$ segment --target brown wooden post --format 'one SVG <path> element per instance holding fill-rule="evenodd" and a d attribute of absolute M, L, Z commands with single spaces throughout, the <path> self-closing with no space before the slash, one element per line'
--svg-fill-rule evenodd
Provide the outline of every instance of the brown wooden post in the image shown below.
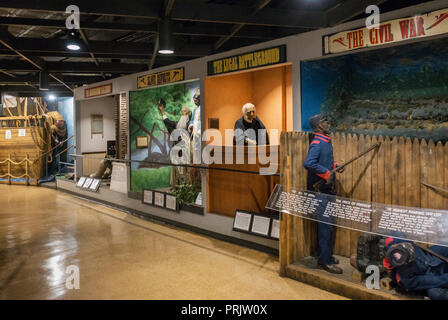
<path fill-rule="evenodd" d="M 29 183 L 29 155 L 27 152 L 26 156 L 25 165 L 25 178 L 26 184 L 28 187 Z"/>
<path fill-rule="evenodd" d="M 9 152 L 8 157 L 8 184 L 11 184 L 11 155 Z"/>

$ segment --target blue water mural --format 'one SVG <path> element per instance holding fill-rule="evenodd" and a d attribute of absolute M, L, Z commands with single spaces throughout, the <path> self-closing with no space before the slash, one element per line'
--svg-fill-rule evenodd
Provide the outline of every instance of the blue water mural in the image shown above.
<path fill-rule="evenodd" d="M 308 122 L 309 117 L 320 112 L 328 114 L 335 131 L 362 133 L 377 135 L 401 136 L 415 138 L 431 138 L 437 141 L 446 141 L 448 136 L 448 39 L 440 39 L 387 48 L 301 63 L 302 93 L 302 130 L 310 130 Z"/>

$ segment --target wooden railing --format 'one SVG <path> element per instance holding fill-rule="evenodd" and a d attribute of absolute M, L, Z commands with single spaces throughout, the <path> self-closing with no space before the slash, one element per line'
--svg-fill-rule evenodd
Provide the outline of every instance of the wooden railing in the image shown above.
<path fill-rule="evenodd" d="M 35 161 L 31 160 L 28 153 L 23 160 L 17 162 L 11 159 L 11 154 L 8 154 L 8 158 L 1 161 L 0 159 L 0 164 L 7 164 L 7 174 L 0 174 L 0 178 L 7 178 L 7 180 L 0 180 L 0 183 L 15 184 L 21 184 L 30 185 L 30 180 L 34 180 L 31 184 L 36 185 L 38 184 L 38 178 L 40 177 L 31 171 L 34 171 L 29 169 L 34 165 Z M 24 169 L 25 173 L 21 175 L 17 176 L 12 174 L 12 166 L 22 166 L 24 163 Z M 25 180 L 24 182 L 11 180 L 14 179 L 21 179 L 24 178 Z M 31 172 L 33 174 L 30 174 L 30 170 Z"/>

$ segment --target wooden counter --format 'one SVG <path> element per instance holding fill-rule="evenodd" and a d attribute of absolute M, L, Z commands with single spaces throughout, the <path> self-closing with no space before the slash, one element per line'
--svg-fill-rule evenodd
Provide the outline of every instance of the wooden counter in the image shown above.
<path fill-rule="evenodd" d="M 255 212 L 267 212 L 265 206 L 273 188 L 281 181 L 278 176 L 254 174 L 210 169 L 207 172 L 207 212 L 217 213 L 227 216 L 234 217 L 237 209 Z M 271 153 L 276 153 L 278 156 L 271 161 L 278 167 L 275 173 L 279 173 L 278 163 L 279 155 L 279 146 L 244 146 L 246 147 L 227 146 L 215 147 L 215 153 L 221 150 L 221 164 L 213 164 L 207 165 L 211 168 L 220 168 L 258 172 L 263 168 L 268 168 L 270 164 L 262 165 L 258 155 L 260 148 L 266 148 L 266 152 L 268 159 L 271 155 Z M 241 148 L 240 155 L 244 153 L 244 163 L 240 164 L 236 164 L 237 148 Z M 225 152 L 233 153 L 233 159 L 232 164 L 225 164 Z M 248 155 L 255 154 L 255 161 L 248 161 Z M 214 156 L 214 152 L 210 155 Z"/>

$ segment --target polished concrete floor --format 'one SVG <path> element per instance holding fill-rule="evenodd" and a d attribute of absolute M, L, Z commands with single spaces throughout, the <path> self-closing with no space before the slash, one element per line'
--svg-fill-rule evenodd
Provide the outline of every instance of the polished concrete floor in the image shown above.
<path fill-rule="evenodd" d="M 0 299 L 238 299 L 340 299 L 344 298 L 278 275 L 279 264 L 278 259 L 267 254 L 228 243 L 177 228 L 136 218 L 125 213 L 54 190 L 38 187 L 0 185 Z M 79 289 L 76 289 L 76 273 L 79 269 Z"/>

